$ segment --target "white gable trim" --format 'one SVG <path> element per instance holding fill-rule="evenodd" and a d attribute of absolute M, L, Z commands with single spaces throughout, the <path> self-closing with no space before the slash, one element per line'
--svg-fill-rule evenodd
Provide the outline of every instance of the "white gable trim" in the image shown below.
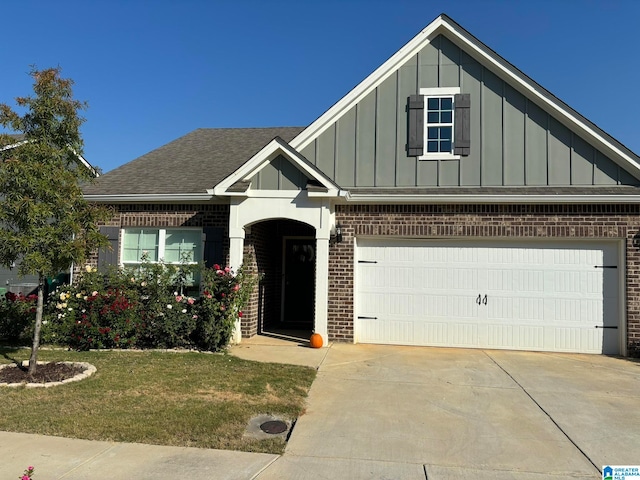
<path fill-rule="evenodd" d="M 340 187 L 319 171 L 294 149 L 283 140 L 278 137 L 270 142 L 232 174 L 215 186 L 211 192 L 217 196 L 247 196 L 248 192 L 229 192 L 226 190 L 238 181 L 247 181 L 267 165 L 279 155 L 283 155 L 310 178 L 314 179 L 327 189 L 327 192 L 314 192 L 312 196 L 326 196 L 333 197 L 341 195 Z M 280 192 L 279 197 L 287 193 L 286 192 Z M 296 195 L 300 192 L 296 191 Z"/>
<path fill-rule="evenodd" d="M 71 150 L 78 159 L 95 177 L 99 177 L 99 173 L 83 156 L 78 154 L 72 147 Z M 25 144 L 29 143 L 29 140 L 23 140 L 13 144 L 7 145 L 1 148 L 0 147 L 0 151 L 3 151 L 12 149 L 17 148 Z"/>
<path fill-rule="evenodd" d="M 300 152 L 348 111 L 395 72 L 398 68 L 421 50 L 438 35 L 442 33 L 482 64 L 529 98 L 534 99 L 544 109 L 571 129 L 582 135 L 607 156 L 634 175 L 640 177 L 640 158 L 585 118 L 580 115 L 534 81 L 521 72 L 445 15 L 440 15 L 397 52 L 346 95 L 323 114 L 291 141 L 290 145 Z"/>
<path fill-rule="evenodd" d="M 415 55 L 436 36 L 443 23 L 443 16 L 439 16 L 430 24 L 365 79 L 298 135 L 290 142 L 291 146 L 298 150 L 302 150 L 320 135 L 344 114 L 376 88 L 410 58 Z"/>

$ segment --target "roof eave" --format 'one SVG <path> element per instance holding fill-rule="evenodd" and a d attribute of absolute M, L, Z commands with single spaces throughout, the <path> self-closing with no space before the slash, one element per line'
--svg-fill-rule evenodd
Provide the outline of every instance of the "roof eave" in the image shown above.
<path fill-rule="evenodd" d="M 189 202 L 203 202 L 210 201 L 215 197 L 211 194 L 207 193 L 181 193 L 179 194 L 85 194 L 84 199 L 90 202 L 101 203 L 138 203 L 161 202 L 174 202 L 178 201 Z"/>
<path fill-rule="evenodd" d="M 413 195 L 384 195 L 350 193 L 344 197 L 346 202 L 351 203 L 382 204 L 502 204 L 640 204 L 640 195 L 516 195 L 461 195 L 457 194 Z"/>

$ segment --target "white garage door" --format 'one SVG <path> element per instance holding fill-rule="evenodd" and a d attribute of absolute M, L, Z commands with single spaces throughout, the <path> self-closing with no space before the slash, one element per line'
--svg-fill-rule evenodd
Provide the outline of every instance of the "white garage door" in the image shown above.
<path fill-rule="evenodd" d="M 365 343 L 469 347 L 613 354 L 619 353 L 618 272 L 618 252 L 616 243 L 503 243 L 407 241 L 380 241 L 359 239 L 357 250 L 355 341 Z"/>

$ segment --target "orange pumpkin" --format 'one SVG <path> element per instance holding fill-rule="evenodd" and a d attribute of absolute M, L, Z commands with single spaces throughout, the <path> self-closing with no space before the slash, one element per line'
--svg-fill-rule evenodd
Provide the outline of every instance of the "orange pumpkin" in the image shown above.
<path fill-rule="evenodd" d="M 310 347 L 313 348 L 321 348 L 323 345 L 323 340 L 321 335 L 317 333 L 313 333 L 310 338 Z"/>

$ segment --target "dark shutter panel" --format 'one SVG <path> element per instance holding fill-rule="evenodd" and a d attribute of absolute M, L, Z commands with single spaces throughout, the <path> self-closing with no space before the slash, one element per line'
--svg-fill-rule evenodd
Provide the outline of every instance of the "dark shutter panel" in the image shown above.
<path fill-rule="evenodd" d="M 454 138 L 454 154 L 459 155 L 466 156 L 470 155 L 470 94 L 457 94 L 454 99 L 455 105 L 455 116 L 454 123 L 455 127 Z"/>
<path fill-rule="evenodd" d="M 204 260 L 206 268 L 210 268 L 215 264 L 224 264 L 223 251 L 223 229 L 218 227 L 206 227 L 202 229 L 205 236 L 204 249 Z"/>
<path fill-rule="evenodd" d="M 420 95 L 411 95 L 408 99 L 408 132 L 407 155 L 410 156 L 418 156 L 423 155 L 424 149 L 424 96 Z"/>
<path fill-rule="evenodd" d="M 103 226 L 99 228 L 101 234 L 106 235 L 109 241 L 109 247 L 104 247 L 98 250 L 98 270 L 102 272 L 106 271 L 109 265 L 118 265 L 119 243 L 119 227 L 107 227 Z"/>

